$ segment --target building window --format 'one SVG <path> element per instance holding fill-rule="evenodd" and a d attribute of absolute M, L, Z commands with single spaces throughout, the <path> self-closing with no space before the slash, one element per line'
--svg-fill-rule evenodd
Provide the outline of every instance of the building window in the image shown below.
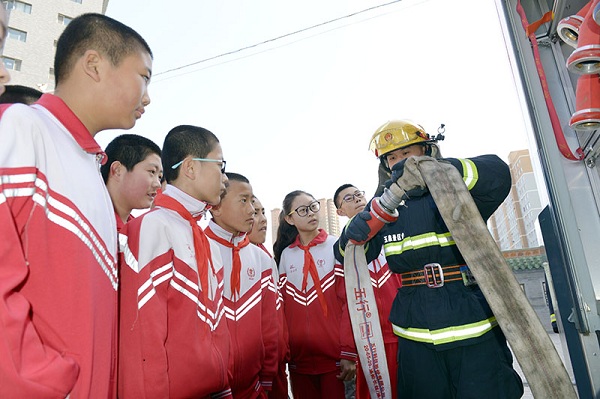
<path fill-rule="evenodd" d="M 2 57 L 3 61 L 6 68 L 6 69 L 10 70 L 19 71 L 21 70 L 21 60 L 8 57 Z"/>
<path fill-rule="evenodd" d="M 62 25 L 66 26 L 71 22 L 73 18 L 67 16 L 62 14 L 58 14 L 58 23 L 62 24 Z"/>
<path fill-rule="evenodd" d="M 3 2 L 6 10 L 17 10 L 31 15 L 32 5 L 18 0 L 17 0 L 5 0 Z"/>
<path fill-rule="evenodd" d="M 27 32 L 12 28 L 8 27 L 8 37 L 12 39 L 18 40 L 24 42 L 26 42 L 27 36 Z"/>

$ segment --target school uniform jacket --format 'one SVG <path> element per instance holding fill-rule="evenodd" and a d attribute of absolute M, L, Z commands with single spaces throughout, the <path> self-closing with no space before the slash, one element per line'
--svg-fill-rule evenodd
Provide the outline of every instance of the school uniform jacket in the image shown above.
<path fill-rule="evenodd" d="M 123 252 L 124 261 L 120 266 L 122 286 L 121 297 L 119 376 L 119 397 L 127 399 L 150 398 L 183 398 L 230 397 L 227 369 L 229 354 L 229 334 L 224 317 L 225 311 L 223 301 L 223 266 L 218 247 L 209 241 L 213 268 L 208 267 L 208 287 L 207 300 L 201 289 L 194 249 L 193 234 L 189 222 L 170 209 L 157 207 L 125 224 L 122 231 L 120 246 Z M 194 217 L 203 215 L 206 210 L 204 203 L 195 199 L 169 184 L 163 193 L 181 203 Z"/>
<path fill-rule="evenodd" d="M 285 365 L 289 359 L 289 334 L 284 312 L 282 291 L 280 285 L 279 272 L 274 261 L 273 262 L 273 279 L 276 283 L 277 293 L 276 306 L 278 325 L 279 332 L 278 355 L 278 362 L 285 370 Z M 255 245 L 262 250 L 272 259 L 272 255 L 263 244 L 260 243 Z"/>
<path fill-rule="evenodd" d="M 287 397 L 288 393 L 287 386 L 287 364 L 290 355 L 289 342 L 289 334 L 284 312 L 282 289 L 280 286 L 279 272 L 274 261 L 273 262 L 273 279 L 276 283 L 276 293 L 277 291 L 276 307 L 278 331 L 278 358 L 277 373 L 273 382 L 273 394 L 279 394 Z M 262 243 L 254 244 L 254 245 L 264 251 L 272 260 L 272 255 Z M 280 388 L 281 392 L 275 392 Z"/>
<path fill-rule="evenodd" d="M 234 297 L 230 282 L 232 270 L 232 248 L 225 246 L 210 238 L 219 248 L 224 267 L 224 295 L 225 313 L 231 338 L 231 347 L 229 365 L 229 374 L 234 398 L 237 391 L 247 391 L 248 387 L 252 387 L 259 392 L 258 381 L 265 390 L 270 390 L 276 372 L 278 352 L 278 326 L 276 308 L 277 293 L 273 276 L 274 260 L 260 248 L 250 244 L 240 249 L 239 254 L 241 263 L 239 296 Z M 244 239 L 245 235 L 234 236 L 211 220 L 207 228 L 217 236 L 237 246 Z"/>
<path fill-rule="evenodd" d="M 117 274 L 116 257 L 117 246 L 116 225 L 111 201 L 99 171 L 103 151 L 82 123 L 60 98 L 46 93 L 34 106 L 18 104 L 3 107 L 0 122 L 0 303 L 0 396 L 15 398 L 57 397 L 84 398 L 110 398 L 116 395 Z"/>
<path fill-rule="evenodd" d="M 310 248 L 320 280 L 315 283 L 320 285 L 327 304 L 327 315 L 326 317 L 317 295 L 314 283 L 309 275 L 306 291 L 302 290 L 304 258 L 304 251 L 298 247 L 300 243 L 299 238 L 293 243 L 282 251 L 279 265 L 280 283 L 289 335 L 290 356 L 289 369 L 301 374 L 321 374 L 338 370 L 340 359 L 357 361 L 356 350 L 346 300 L 343 266 L 335 260 L 332 248 L 337 238 L 328 235 L 324 230 L 320 230 L 319 234 L 315 239 L 323 242 Z"/>
<path fill-rule="evenodd" d="M 404 286 L 399 290 L 393 305 L 390 317 L 396 335 L 402 338 L 425 343 L 438 350 L 473 344 L 494 336 L 486 333 L 496 326 L 497 322 L 479 287 L 459 281 L 451 281 L 438 288 L 430 288 L 425 285 Z M 398 208 L 399 216 L 397 221 L 384 226 L 378 234 L 365 245 L 367 260 L 377 256 L 382 246 L 390 269 L 395 273 L 422 271 L 425 264 L 438 263 L 442 266 L 456 266 L 466 264 L 441 216 L 430 193 L 411 198 Z M 484 155 L 467 159 L 445 159 L 458 169 L 483 219 L 488 219 L 508 195 L 511 185 L 510 171 L 505 162 L 495 155 Z M 336 247 L 336 256 L 341 260 L 347 238 L 344 230 Z"/>

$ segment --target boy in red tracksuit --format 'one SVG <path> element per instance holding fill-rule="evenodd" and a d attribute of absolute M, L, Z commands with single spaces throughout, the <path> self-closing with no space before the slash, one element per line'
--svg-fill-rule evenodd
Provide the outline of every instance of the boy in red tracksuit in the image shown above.
<path fill-rule="evenodd" d="M 98 169 L 105 156 L 94 136 L 104 129 L 132 129 L 150 101 L 147 90 L 152 68 L 152 52 L 142 37 L 126 25 L 102 14 L 83 14 L 71 21 L 58 39 L 55 58 L 55 93 L 43 95 L 34 105 L 3 104 L 0 122 L 0 301 L 0 395 L 4 398 L 115 398 L 116 394 L 118 304 L 117 237 L 113 206 Z M 7 78 L 4 67 L 0 65 L 0 83 Z"/>
<path fill-rule="evenodd" d="M 267 228 L 267 219 L 265 213 L 265 208 L 257 197 L 253 196 L 252 200 L 252 204 L 254 208 L 254 221 L 252 229 L 247 235 L 251 243 L 257 246 L 267 253 L 271 258 L 272 256 L 268 249 L 264 245 L 266 240 Z"/>
<path fill-rule="evenodd" d="M 160 148 L 150 139 L 134 134 L 122 134 L 111 141 L 106 147 L 107 162 L 100 169 L 101 173 L 110 195 L 114 207 L 118 233 L 126 223 L 132 219 L 131 212 L 135 209 L 147 209 L 151 207 L 158 190 L 161 186 L 161 180 L 163 173 Z"/>
<path fill-rule="evenodd" d="M 231 335 L 231 345 L 229 365 L 229 374 L 233 397 L 239 399 L 267 398 L 267 391 L 271 390 L 276 371 L 278 352 L 278 326 L 276 310 L 276 290 L 273 278 L 274 261 L 264 251 L 250 243 L 246 233 L 251 230 L 254 222 L 254 208 L 252 204 L 252 188 L 247 178 L 235 173 L 227 173 L 229 184 L 220 204 L 211 209 L 212 219 L 205 230 L 206 234 L 219 248 L 224 266 L 224 292 L 223 296 L 228 327 Z"/>
<path fill-rule="evenodd" d="M 224 317 L 223 294 L 223 266 L 218 247 L 210 242 L 196 221 L 212 206 L 218 205 L 227 182 L 222 150 L 217 137 L 207 130 L 196 126 L 181 125 L 174 128 L 166 136 L 163 147 L 162 160 L 167 186 L 163 193 L 156 196 L 153 209 L 127 223 L 121 232 L 125 238 L 121 244 L 124 260 L 121 264 L 119 387 L 119 397 L 124 399 L 161 398 L 231 398 L 227 368 L 229 356 L 230 337 Z"/>
<path fill-rule="evenodd" d="M 318 216 L 320 205 L 313 196 L 303 191 L 297 190 L 288 194 L 283 201 L 276 241 L 274 247 L 274 256 L 279 265 L 280 282 L 289 334 L 290 356 L 289 367 L 292 391 L 295 399 L 345 399 L 344 381 L 351 381 L 355 376 L 356 350 L 346 300 L 343 266 L 334 260 L 333 248 L 336 238 L 318 227 L 319 223 Z"/>
<path fill-rule="evenodd" d="M 289 391 L 288 383 L 287 364 L 289 360 L 290 353 L 289 344 L 289 334 L 285 317 L 283 305 L 283 298 L 279 284 L 279 273 L 274 263 L 274 278 L 277 283 L 277 300 L 276 305 L 279 331 L 278 360 L 277 373 L 273 382 L 273 386 L 269 396 L 270 399 L 288 399 Z M 251 231 L 248 235 L 250 242 L 263 250 L 271 257 L 273 257 L 264 245 L 266 240 L 267 226 L 267 219 L 265 215 L 265 208 L 256 196 L 253 196 L 254 218 L 254 223 Z"/>
<path fill-rule="evenodd" d="M 391 395 L 393 399 L 397 398 L 397 361 L 398 341 L 393 331 L 389 317 L 396 294 L 401 285 L 398 275 L 391 272 L 382 250 L 379 256 L 368 264 L 373 289 L 378 308 L 385 349 L 390 380 Z M 345 184 L 336 189 L 333 199 L 337 209 L 337 214 L 350 219 L 365 208 L 366 200 L 364 193 L 351 184 Z M 357 363 L 356 399 L 370 399 L 369 389 L 362 366 Z"/>

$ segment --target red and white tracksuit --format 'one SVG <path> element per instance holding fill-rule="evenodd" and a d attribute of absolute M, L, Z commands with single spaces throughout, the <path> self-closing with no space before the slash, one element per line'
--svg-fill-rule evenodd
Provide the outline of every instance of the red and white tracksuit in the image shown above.
<path fill-rule="evenodd" d="M 18 104 L 3 106 L 0 126 L 0 260 L 0 396 L 14 398 L 62 397 L 77 398 L 112 398 L 116 396 L 117 314 L 117 243 L 116 226 L 112 204 L 99 170 L 103 152 L 84 125 L 59 97 L 45 93 L 34 106 Z"/>
<path fill-rule="evenodd" d="M 283 301 L 283 297 L 281 293 L 281 287 L 279 287 L 279 273 L 277 269 L 277 265 L 273 263 L 274 268 L 273 273 L 274 279 L 277 283 L 277 296 L 276 307 L 279 333 L 278 346 L 278 362 L 276 375 L 273 381 L 273 386 L 269 394 L 269 399 L 288 399 L 288 383 L 287 364 L 289 360 L 290 353 L 289 344 L 289 334 L 284 312 Z M 270 256 L 268 257 L 273 257 L 263 244 L 254 244 Z"/>
<path fill-rule="evenodd" d="M 224 267 L 224 291 L 223 296 L 228 326 L 231 338 L 229 369 L 230 382 L 234 398 L 249 398 L 266 397 L 264 390 L 271 390 L 276 371 L 278 352 L 278 324 L 276 310 L 277 293 L 273 276 L 274 260 L 262 250 L 253 245 L 247 245 L 240 248 L 238 253 L 241 265 L 239 276 L 239 293 L 234 294 L 231 284 L 233 249 L 223 244 L 219 240 L 238 247 L 246 235 L 234 235 L 221 227 L 211 220 L 206 229 L 207 236 L 219 248 Z"/>
<path fill-rule="evenodd" d="M 219 248 L 208 240 L 213 267 L 208 267 L 208 292 L 202 292 L 194 248 L 194 238 L 190 223 L 173 210 L 157 207 L 127 223 L 122 231 L 120 244 L 125 262 L 121 266 L 121 298 L 119 377 L 119 397 L 124 399 L 153 398 L 214 398 L 231 397 L 227 372 L 230 343 L 230 336 L 224 316 L 225 312 L 223 301 L 223 268 Z M 206 210 L 206 205 L 173 186 L 169 184 L 163 194 L 178 201 L 194 216 L 202 216 Z"/>
<path fill-rule="evenodd" d="M 309 275 L 307 289 L 302 291 L 304 260 L 304 250 L 300 248 L 300 241 L 298 236 L 295 242 L 283 250 L 279 264 L 280 284 L 284 300 L 285 315 L 289 331 L 290 359 L 289 365 L 294 393 L 303 388 L 294 383 L 295 375 L 324 375 L 330 373 L 339 373 L 339 359 L 356 361 L 357 357 L 347 306 L 342 266 L 334 259 L 333 246 L 337 237 L 327 235 L 324 230 L 320 230 L 319 234 L 311 244 L 316 244 L 309 249 L 315 263 L 319 278 L 316 283 L 322 292 L 326 304 L 327 316 L 318 294 L 315 283 Z M 340 384 L 343 392 L 343 382 L 334 378 L 333 384 Z"/>

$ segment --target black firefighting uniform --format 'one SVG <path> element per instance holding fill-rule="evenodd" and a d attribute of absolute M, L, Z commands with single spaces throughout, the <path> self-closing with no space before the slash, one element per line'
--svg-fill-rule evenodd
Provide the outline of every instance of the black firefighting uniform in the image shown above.
<path fill-rule="evenodd" d="M 445 224 L 429 192 L 422 196 L 409 199 L 398 208 L 399 216 L 397 221 L 384 226 L 380 232 L 365 245 L 367 261 L 374 259 L 383 245 L 390 269 L 403 277 L 406 285 L 399 289 L 389 318 L 399 341 L 398 398 L 433 398 L 519 398 L 523 392 L 522 381 L 512 367 L 512 357 L 503 335 L 489 306 L 477 284 L 473 282 L 467 268 L 462 266 L 462 273 L 456 273 L 465 262 Z M 495 155 L 485 155 L 466 159 L 445 159 L 459 170 L 484 220 L 488 219 L 508 195 L 511 185 L 510 171 L 506 163 Z M 420 281 L 413 272 L 422 272 L 425 265 L 438 263 L 441 267 L 454 266 L 452 278 L 465 277 L 458 280 L 445 282 L 443 286 L 434 288 L 423 285 L 407 285 Z M 347 238 L 344 230 L 334 248 L 337 259 L 342 261 Z M 435 266 L 430 266 L 430 271 L 440 270 Z"/>

